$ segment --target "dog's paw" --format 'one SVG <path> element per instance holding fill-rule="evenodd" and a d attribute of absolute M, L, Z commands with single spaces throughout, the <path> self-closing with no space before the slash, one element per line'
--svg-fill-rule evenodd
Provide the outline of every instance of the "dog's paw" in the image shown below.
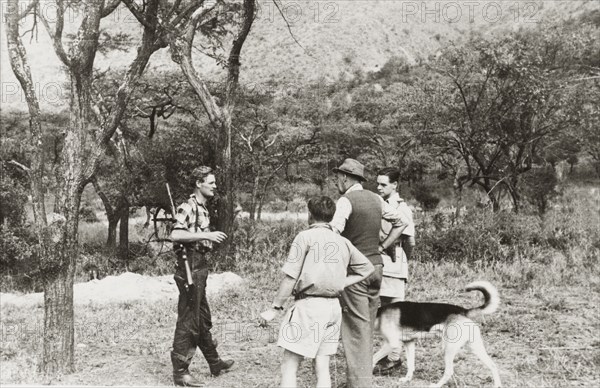
<path fill-rule="evenodd" d="M 404 376 L 406 377 L 401 377 L 399 380 L 399 382 L 403 383 L 407 383 L 411 381 L 412 379 L 412 377 Z"/>

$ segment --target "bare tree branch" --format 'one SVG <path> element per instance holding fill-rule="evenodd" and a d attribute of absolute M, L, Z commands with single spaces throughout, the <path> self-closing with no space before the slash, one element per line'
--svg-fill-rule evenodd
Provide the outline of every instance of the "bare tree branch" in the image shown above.
<path fill-rule="evenodd" d="M 31 170 L 30 168 L 14 160 L 8 160 L 10 161 L 6 161 L 6 163 L 11 164 L 16 166 L 27 173 L 29 175 Z"/>
<path fill-rule="evenodd" d="M 42 189 L 43 185 L 42 179 L 43 167 L 43 148 L 39 145 L 43 144 L 43 136 L 41 124 L 41 113 L 25 49 L 19 33 L 19 25 L 18 0 L 9 0 L 6 15 L 6 23 L 7 45 L 11 67 L 24 92 L 28 107 L 30 117 L 29 126 L 33 143 L 39 146 L 34 147 L 31 157 L 31 179 L 34 196 L 33 202 L 34 218 L 37 225 L 41 228 L 46 225 L 46 216 L 43 193 Z"/>
<path fill-rule="evenodd" d="M 132 0 L 122 0 L 123 2 L 127 7 L 133 15 L 144 27 L 152 29 L 153 25 L 147 20 L 147 17 L 142 9 L 140 9 L 139 5 Z"/>
<path fill-rule="evenodd" d="M 279 13 L 282 17 L 285 22 L 290 35 L 297 45 L 301 48 L 308 54 L 307 50 L 304 48 L 296 38 L 291 29 L 291 27 L 280 6 L 278 2 L 278 0 L 273 0 L 273 2 L 277 9 Z"/>
<path fill-rule="evenodd" d="M 18 19 L 22 19 L 26 17 L 34 8 L 36 8 L 39 3 L 39 0 L 35 0 L 28 4 L 28 5 L 25 10 L 21 13 L 19 14 Z"/>
<path fill-rule="evenodd" d="M 101 14 L 102 18 L 109 16 L 118 6 L 121 2 L 121 0 L 108 0 L 108 4 L 105 4 L 105 5 Z"/>
<path fill-rule="evenodd" d="M 62 36 L 64 25 L 64 9 L 65 11 L 63 0 L 57 0 L 57 7 L 56 22 L 55 31 L 53 31 L 49 23 L 46 19 L 43 11 L 38 9 L 37 14 L 53 42 L 53 46 L 56 53 L 59 58 L 67 67 L 71 67 L 71 61 L 64 49 L 62 41 Z"/>

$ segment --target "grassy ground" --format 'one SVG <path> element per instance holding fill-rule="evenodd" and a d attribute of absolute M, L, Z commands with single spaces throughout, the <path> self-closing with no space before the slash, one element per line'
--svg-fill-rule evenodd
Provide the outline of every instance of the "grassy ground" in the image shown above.
<path fill-rule="evenodd" d="M 598 216 L 600 208 L 597 183 L 592 186 L 568 187 L 552 211 L 542 219 L 523 214 L 506 220 L 506 215 L 486 223 L 474 217 L 458 226 L 442 227 L 428 221 L 419 225 L 421 259 L 410 263 L 411 280 L 407 294 L 407 300 L 447 302 L 470 307 L 481 303 L 480 294 L 461 292 L 467 283 L 481 279 L 488 280 L 498 287 L 501 298 L 500 311 L 479 320 L 488 352 L 498 365 L 503 385 L 509 387 L 541 387 L 600 386 L 600 281 Z M 76 373 L 47 379 L 36 372 L 42 343 L 43 309 L 3 305 L 0 316 L 0 384 L 136 385 L 141 386 L 171 385 L 170 349 L 176 318 L 175 302 L 164 301 L 151 304 L 141 302 L 106 305 L 75 306 Z M 279 382 L 280 349 L 275 345 L 278 323 L 264 329 L 257 326 L 257 315 L 269 306 L 279 281 L 279 269 L 292 237 L 303 225 L 287 221 L 258 224 L 243 224 L 236 236 L 236 258 L 212 262 L 214 270 L 233 270 L 247 279 L 247 288 L 210 300 L 214 323 L 213 332 L 223 357 L 236 359 L 234 371 L 213 379 L 201 354 L 196 357 L 190 369 L 211 387 L 276 387 Z M 423 340 L 417 348 L 415 380 L 405 386 L 423 386 L 438 380 L 443 372 L 443 356 L 439 340 Z M 491 375 L 474 356 L 461 352 L 457 358 L 450 387 L 491 386 Z M 331 363 L 334 388 L 345 380 L 343 353 L 341 347 Z M 311 362 L 305 361 L 298 376 L 302 386 L 314 386 Z M 376 387 L 397 387 L 405 368 L 392 376 L 375 378 Z M 81 237 L 89 243 L 97 240 L 99 230 L 93 228 Z M 435 236 L 446 239 L 442 246 L 431 251 Z M 465 255 L 462 262 L 452 262 L 449 258 L 458 253 Z M 495 234 L 490 231 L 490 222 L 501 231 Z M 485 261 L 479 246 L 488 250 Z M 457 230 L 461 233 L 457 236 L 447 233 Z M 485 236 L 486 244 L 477 244 Z"/>
<path fill-rule="evenodd" d="M 555 277 L 552 270 L 563 265 L 564 257 L 557 256 L 544 265 L 521 262 L 486 268 L 474 268 L 465 264 L 412 263 L 413 278 L 408 295 L 408 300 L 451 302 L 471 306 L 480 302 L 478 295 L 461 293 L 465 284 L 476 279 L 488 279 L 499 288 L 502 300 L 500 311 L 480 321 L 488 352 L 496 362 L 504 385 L 518 387 L 598 386 L 600 382 L 600 365 L 599 312 L 600 298 L 598 273 L 582 272 L 565 284 Z M 76 373 L 47 380 L 36 373 L 37 357 L 41 348 L 42 308 L 32 310 L 15 307 L 3 308 L 0 380 L 3 384 L 136 385 L 171 385 L 169 353 L 176 316 L 175 303 L 162 302 L 154 304 L 137 303 L 103 306 L 76 307 Z M 216 378 L 211 378 L 206 364 L 199 355 L 192 366 L 191 371 L 213 387 L 270 387 L 278 385 L 280 350 L 275 346 L 276 323 L 269 328 L 257 328 L 256 317 L 270 302 L 278 279 L 277 267 L 263 272 L 251 270 L 247 289 L 210 301 L 214 317 L 213 331 L 222 355 L 237 360 L 232 372 Z M 438 380 L 444 370 L 442 353 L 438 340 L 426 340 L 417 347 L 415 380 L 407 386 L 421 386 Z M 463 352 L 457 358 L 454 377 L 449 387 L 492 385 L 489 373 L 474 356 Z M 344 381 L 344 361 L 340 347 L 338 354 L 331 362 L 334 386 Z M 376 377 L 375 384 L 379 387 L 396 387 L 403 370 L 388 377 Z M 313 383 L 311 363 L 305 360 L 299 375 L 303 387 Z M 523 268 L 529 268 L 526 280 L 522 276 Z"/>

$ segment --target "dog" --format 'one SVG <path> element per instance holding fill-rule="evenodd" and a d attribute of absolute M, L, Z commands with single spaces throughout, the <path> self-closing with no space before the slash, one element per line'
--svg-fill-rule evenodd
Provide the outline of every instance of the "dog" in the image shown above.
<path fill-rule="evenodd" d="M 395 302 L 382 306 L 378 309 L 375 329 L 382 335 L 384 343 L 382 347 L 373 357 L 373 365 L 386 356 L 394 349 L 400 348 L 400 342 L 404 343 L 407 360 L 407 372 L 405 377 L 401 378 L 399 382 L 407 382 L 412 379 L 415 368 L 415 343 L 418 338 L 442 337 L 445 363 L 445 370 L 441 379 L 430 387 L 441 387 L 448 382 L 453 374 L 454 359 L 459 350 L 465 345 L 473 353 L 491 370 L 494 387 L 500 387 L 501 383 L 497 367 L 485 350 L 479 326 L 471 319 L 477 314 L 490 314 L 496 311 L 500 301 L 498 293 L 495 287 L 487 281 L 479 281 L 468 284 L 465 291 L 479 291 L 483 294 L 485 301 L 483 305 L 475 308 L 467 309 L 456 305 L 440 303 Z"/>

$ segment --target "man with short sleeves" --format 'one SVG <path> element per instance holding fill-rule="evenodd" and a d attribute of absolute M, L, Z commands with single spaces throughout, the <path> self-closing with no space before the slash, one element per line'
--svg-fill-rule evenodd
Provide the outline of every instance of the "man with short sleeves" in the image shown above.
<path fill-rule="evenodd" d="M 381 304 L 384 305 L 404 300 L 408 275 L 408 265 L 415 242 L 415 227 L 411 210 L 407 203 L 398 195 L 398 187 L 400 174 L 397 168 L 386 167 L 378 172 L 377 181 L 377 189 L 382 198 L 393 207 L 401 211 L 409 222 L 408 226 L 402 233 L 400 239 L 393 244 L 382 256 L 384 264 L 384 269 L 380 294 Z M 389 373 L 394 369 L 399 369 L 401 365 L 401 347 L 393 350 L 390 354 L 378 361 L 374 368 L 373 374 Z M 385 219 L 382 223 L 381 236 L 387 236 L 391 227 Z"/>
<path fill-rule="evenodd" d="M 345 289 L 341 297 L 343 311 L 342 328 L 341 332 L 347 366 L 347 388 L 364 388 L 372 386 L 372 363 L 374 322 L 379 304 L 379 290 L 381 285 L 383 268 L 381 253 L 393 244 L 408 224 L 403 214 L 386 203 L 376 194 L 363 189 L 361 182 L 365 180 L 363 164 L 351 158 L 345 160 L 341 166 L 333 170 L 336 174 L 336 185 L 342 197 L 337 201 L 335 214 L 330 224 L 371 261 L 375 269 L 374 273 L 368 278 Z M 390 222 L 392 226 L 390 233 L 380 244 L 379 236 L 382 219 Z"/>
<path fill-rule="evenodd" d="M 174 276 L 179 292 L 177 325 L 175 329 L 171 359 L 173 367 L 173 376 L 174 384 L 180 386 L 204 386 L 204 384 L 193 378 L 188 369 L 197 347 L 199 347 L 209 365 L 211 375 L 216 376 L 232 367 L 234 361 L 220 359 L 210 331 L 212 327 L 211 315 L 206 295 L 206 284 L 208 276 L 208 265 L 204 255 L 212 249 L 214 243 L 221 243 L 228 237 L 222 232 L 210 230 L 210 219 L 207 207 L 207 201 L 214 196 L 216 188 L 216 180 L 211 168 L 203 165 L 192 172 L 195 190 L 188 200 L 179 206 L 175 218 L 176 222 L 171 237 L 174 243 L 174 249 L 179 252 L 176 271 Z M 188 298 L 186 286 L 186 272 L 183 257 L 184 250 L 190 266 L 194 286 L 191 304 Z"/>
<path fill-rule="evenodd" d="M 329 224 L 335 211 L 335 202 L 328 197 L 313 197 L 308 202 L 310 228 L 299 233 L 293 241 L 288 257 L 282 269 L 284 276 L 271 309 L 264 312 L 261 316 L 267 321 L 273 319 L 282 308 L 289 295 L 294 295 L 295 299 L 294 305 L 288 310 L 280 328 L 278 344 L 284 351 L 281 368 L 282 376 L 281 387 L 296 387 L 297 368 L 304 357 L 315 359 L 315 372 L 317 376 L 317 387 L 331 387 L 329 368 L 329 356 L 336 354 L 339 340 L 341 319 L 341 309 L 338 297 L 346 287 L 367 278 L 374 270 L 371 262 L 347 240 L 332 230 Z"/>

